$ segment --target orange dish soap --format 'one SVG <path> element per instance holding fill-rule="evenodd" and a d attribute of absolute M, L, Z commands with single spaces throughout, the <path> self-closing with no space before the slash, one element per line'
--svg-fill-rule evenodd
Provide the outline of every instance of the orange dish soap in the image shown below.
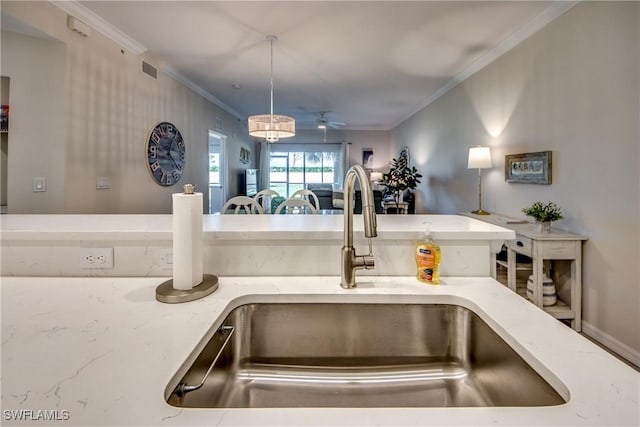
<path fill-rule="evenodd" d="M 440 283 L 439 272 L 439 266 L 441 258 L 441 251 L 440 247 L 433 239 L 430 230 L 426 226 L 424 234 L 424 240 L 418 242 L 416 246 L 416 252 L 417 278 L 419 281 L 427 284 L 436 285 Z"/>

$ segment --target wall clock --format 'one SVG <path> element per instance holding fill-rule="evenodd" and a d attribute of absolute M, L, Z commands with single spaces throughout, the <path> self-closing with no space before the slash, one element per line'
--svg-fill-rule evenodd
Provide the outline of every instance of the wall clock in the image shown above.
<path fill-rule="evenodd" d="M 148 169 L 156 183 L 162 186 L 169 186 L 173 185 L 179 181 L 182 175 L 185 164 L 185 145 L 180 132 L 174 125 L 168 122 L 161 122 L 152 129 L 147 140 L 147 163 Z"/>

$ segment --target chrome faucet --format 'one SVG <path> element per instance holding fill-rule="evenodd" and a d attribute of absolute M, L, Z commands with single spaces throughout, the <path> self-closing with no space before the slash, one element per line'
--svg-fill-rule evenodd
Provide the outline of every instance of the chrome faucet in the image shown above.
<path fill-rule="evenodd" d="M 355 278 L 355 269 L 374 269 L 375 263 L 372 252 L 371 238 L 377 236 L 377 227 L 373 193 L 368 177 L 365 170 L 362 166 L 357 164 L 351 167 L 346 173 L 344 183 L 344 244 L 341 251 L 342 258 L 341 267 L 341 287 L 346 288 L 352 288 L 356 287 Z M 360 183 L 365 237 L 369 238 L 369 255 L 357 255 L 353 246 L 353 203 L 352 194 L 354 193 L 356 177 Z"/>

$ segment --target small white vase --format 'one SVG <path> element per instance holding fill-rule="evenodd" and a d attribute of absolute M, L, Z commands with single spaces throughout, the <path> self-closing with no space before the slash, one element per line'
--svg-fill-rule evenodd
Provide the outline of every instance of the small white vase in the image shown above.
<path fill-rule="evenodd" d="M 536 224 L 536 231 L 539 233 L 550 233 L 551 231 L 551 223 L 552 222 L 548 221 L 543 222 L 537 221 Z"/>
<path fill-rule="evenodd" d="M 543 306 L 547 307 L 556 304 L 557 300 L 557 295 L 555 285 L 552 279 L 547 276 L 543 273 L 542 282 L 542 298 Z M 533 301 L 534 288 L 533 283 L 533 275 L 530 275 L 527 281 L 527 298 L 532 301 Z"/>

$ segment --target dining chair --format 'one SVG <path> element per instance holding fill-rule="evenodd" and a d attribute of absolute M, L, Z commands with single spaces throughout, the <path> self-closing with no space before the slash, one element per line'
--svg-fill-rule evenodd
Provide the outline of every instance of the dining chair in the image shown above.
<path fill-rule="evenodd" d="M 241 213 L 241 210 L 244 210 L 246 214 L 255 214 L 253 213 L 263 214 L 264 210 L 257 201 L 250 197 L 244 196 L 237 196 L 229 199 L 223 206 L 221 210 L 221 214 L 227 214 L 227 211 L 234 206 L 235 206 L 233 213 L 237 214 Z"/>
<path fill-rule="evenodd" d="M 320 210 L 320 204 L 319 200 L 317 196 L 313 191 L 306 189 L 300 189 L 293 193 L 293 195 L 289 198 L 293 199 L 298 198 L 302 198 L 310 202 L 313 200 L 313 205 L 316 210 Z"/>
<path fill-rule="evenodd" d="M 284 212 L 281 212 L 286 210 L 285 214 L 286 213 L 295 214 L 305 214 L 308 210 L 311 214 L 315 214 L 318 212 L 315 208 L 308 200 L 301 198 L 289 198 L 278 205 L 275 214 L 280 214 Z"/>
<path fill-rule="evenodd" d="M 269 212 L 271 203 L 274 197 L 279 197 L 279 195 L 276 191 L 269 189 L 265 189 L 256 193 L 252 198 L 257 201 L 262 207 L 264 212 Z"/>

